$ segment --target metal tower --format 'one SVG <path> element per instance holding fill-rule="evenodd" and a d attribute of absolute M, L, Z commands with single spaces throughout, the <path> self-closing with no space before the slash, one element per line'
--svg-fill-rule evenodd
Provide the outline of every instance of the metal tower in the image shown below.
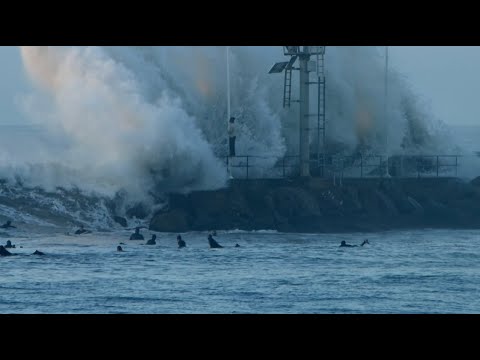
<path fill-rule="evenodd" d="M 290 107 L 291 102 L 299 102 L 300 106 L 299 115 L 299 142 L 300 176 L 305 177 L 310 176 L 310 117 L 315 116 L 317 119 L 317 158 L 319 163 L 321 149 L 324 153 L 325 141 L 325 86 L 324 63 L 325 46 L 284 46 L 284 56 L 291 56 L 290 61 L 277 63 L 272 68 L 269 73 L 280 73 L 285 71 L 284 84 L 284 90 L 283 107 Z M 299 87 L 300 89 L 299 100 L 295 101 L 291 99 L 291 94 L 292 70 L 297 70 L 300 72 L 299 79 Z M 317 85 L 318 89 L 318 95 L 317 114 L 310 113 L 310 85 Z M 310 82 L 310 72 L 316 72 L 318 77 L 318 81 Z M 294 65 L 297 59 L 299 59 L 299 67 L 295 69 Z M 316 61 L 310 61 L 312 56 L 316 56 Z"/>

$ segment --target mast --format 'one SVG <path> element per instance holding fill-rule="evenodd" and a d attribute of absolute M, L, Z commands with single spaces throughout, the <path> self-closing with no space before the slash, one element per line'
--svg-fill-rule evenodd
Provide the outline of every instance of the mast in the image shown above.
<path fill-rule="evenodd" d="M 231 106 L 230 101 L 231 103 L 230 96 L 230 55 L 229 57 L 230 48 L 228 45 L 226 48 L 226 55 L 227 75 L 227 123 L 230 119 L 231 115 Z"/>
<path fill-rule="evenodd" d="M 385 145 L 386 167 L 386 178 L 390 177 L 389 170 L 388 144 L 388 90 L 389 82 L 388 84 L 389 62 L 389 47 L 385 45 L 385 69 L 384 100 L 384 117 Z"/>

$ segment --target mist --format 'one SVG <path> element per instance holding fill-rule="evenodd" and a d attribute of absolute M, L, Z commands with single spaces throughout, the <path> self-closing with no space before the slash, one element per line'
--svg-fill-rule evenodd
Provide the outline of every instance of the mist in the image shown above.
<path fill-rule="evenodd" d="M 21 98 L 21 108 L 39 129 L 38 136 L 26 146 L 13 140 L 6 146 L 0 159 L 0 176 L 30 185 L 53 189 L 58 186 L 79 188 L 85 191 L 111 196 L 125 190 L 132 198 L 146 199 L 153 193 L 173 191 L 185 192 L 216 189 L 226 186 L 228 175 L 224 159 L 227 147 L 226 47 L 20 47 L 24 68 L 36 89 Z M 387 112 L 384 111 L 384 61 L 382 52 L 376 47 L 327 47 L 326 58 L 327 152 L 349 154 L 357 151 L 386 154 L 457 153 L 463 151 L 455 141 L 447 141 L 450 135 L 443 123 L 433 117 L 403 76 L 393 69 L 389 72 L 389 92 Z M 237 155 L 263 155 L 262 167 L 265 174 L 283 156 L 298 153 L 298 109 L 293 103 L 290 109 L 282 109 L 283 75 L 268 75 L 272 63 L 285 60 L 281 47 L 231 47 L 230 55 L 232 115 L 238 119 Z M 311 135 L 312 153 L 315 148 L 316 139 L 313 131 Z M 298 91 L 294 77 L 294 94 Z"/>

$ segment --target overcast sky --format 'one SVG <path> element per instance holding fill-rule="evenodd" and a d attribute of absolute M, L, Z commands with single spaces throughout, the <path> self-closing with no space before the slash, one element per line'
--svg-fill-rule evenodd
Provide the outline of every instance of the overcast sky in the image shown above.
<path fill-rule="evenodd" d="M 390 47 L 390 55 L 391 65 L 407 77 L 415 92 L 420 95 L 429 104 L 435 116 L 449 124 L 470 125 L 480 125 L 480 47 L 427 47 L 421 46 L 407 47 Z M 0 124 L 8 124 L 23 123 L 23 117 L 16 104 L 16 99 L 27 91 L 30 86 L 24 74 L 18 49 L 16 47 L 0 46 L 0 57 L 2 66 L 0 68 Z"/>

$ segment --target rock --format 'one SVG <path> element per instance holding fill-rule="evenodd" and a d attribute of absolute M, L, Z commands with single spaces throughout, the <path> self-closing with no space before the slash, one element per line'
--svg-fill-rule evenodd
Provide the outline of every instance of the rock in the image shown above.
<path fill-rule="evenodd" d="M 359 188 L 358 195 L 362 205 L 362 209 L 364 209 L 364 213 L 369 214 L 375 216 L 382 215 L 382 212 L 380 208 L 380 202 L 377 194 L 370 188 Z"/>
<path fill-rule="evenodd" d="M 237 229 L 251 230 L 258 229 L 257 225 L 264 229 L 263 223 L 268 223 L 270 213 L 265 214 L 260 211 L 259 217 L 264 219 L 259 222 L 256 221 L 253 207 L 262 208 L 265 210 L 265 205 L 259 206 L 258 201 L 253 200 L 260 195 L 263 197 L 264 193 L 248 189 L 239 189 L 238 186 L 232 186 L 232 188 L 209 192 L 204 191 L 192 193 L 190 197 L 190 202 L 180 198 L 180 202 L 170 204 L 175 208 L 181 207 L 185 204 L 191 204 L 187 209 L 189 222 L 192 230 L 223 229 Z M 247 196 L 252 196 L 252 199 L 247 199 Z"/>
<path fill-rule="evenodd" d="M 126 213 L 127 217 L 132 218 L 134 217 L 138 219 L 145 219 L 149 214 L 149 212 L 147 208 L 141 203 L 139 203 L 134 206 L 126 211 Z"/>
<path fill-rule="evenodd" d="M 217 217 L 213 215 L 213 216 L 206 212 L 200 212 L 193 216 L 193 220 L 191 224 L 191 230 L 198 231 L 204 231 L 209 229 L 218 228 L 223 228 L 225 227 L 219 223 L 223 222 Z M 183 232 L 181 231 L 176 231 L 179 232 Z"/>
<path fill-rule="evenodd" d="M 476 178 L 470 182 L 471 185 L 475 187 L 480 187 L 480 177 L 478 177 Z"/>
<path fill-rule="evenodd" d="M 288 218 L 293 217 L 301 217 L 314 215 L 318 216 L 321 215 L 318 204 L 315 198 L 305 190 L 301 188 L 287 187 L 281 187 L 273 191 L 273 200 L 275 209 L 280 215 Z"/>
<path fill-rule="evenodd" d="M 359 201 L 358 193 L 355 188 L 349 187 L 348 188 L 344 188 L 344 190 L 342 196 L 342 202 L 343 200 L 342 206 L 343 210 L 351 214 L 361 214 L 363 211 L 362 205 L 360 199 Z"/>
<path fill-rule="evenodd" d="M 271 194 L 267 194 L 263 191 L 250 191 L 245 194 L 245 199 L 247 206 L 243 207 L 242 211 L 243 215 L 242 220 L 244 220 L 244 224 L 242 224 L 244 230 L 271 230 L 276 229 L 275 224 L 273 199 Z"/>
<path fill-rule="evenodd" d="M 375 193 L 378 197 L 384 211 L 385 211 L 384 215 L 395 216 L 399 213 L 393 201 L 385 194 L 381 191 L 375 189 Z"/>
<path fill-rule="evenodd" d="M 125 218 L 118 216 L 114 216 L 113 219 L 115 222 L 119 224 L 123 227 L 127 227 L 127 220 Z"/>
<path fill-rule="evenodd" d="M 415 211 L 415 205 L 414 205 L 408 200 L 408 196 L 406 195 L 404 191 L 403 191 L 397 187 L 393 189 L 389 189 L 388 194 L 389 198 L 392 200 L 395 205 L 396 208 L 400 214 L 409 214 Z"/>
<path fill-rule="evenodd" d="M 377 231 L 402 228 L 465 226 L 480 227 L 480 179 L 471 184 L 455 179 L 421 178 L 423 179 L 390 179 L 382 181 L 375 179 L 354 179 L 346 180 L 343 186 L 334 187 L 330 181 L 316 179 L 310 181 L 270 180 L 234 181 L 229 188 L 212 191 L 198 191 L 185 195 L 172 195 L 167 207 L 154 216 L 150 225 L 150 230 L 166 232 L 203 231 L 214 229 L 238 229 L 249 230 L 270 229 L 285 232 L 316 232 Z"/>
<path fill-rule="evenodd" d="M 185 210 L 181 209 L 175 209 L 171 211 L 164 213 L 160 213 L 154 216 L 151 221 L 149 229 L 153 231 L 162 232 L 186 232 L 190 230 L 188 219 L 188 214 Z"/>
<path fill-rule="evenodd" d="M 412 206 L 415 210 L 413 210 L 417 213 L 422 214 L 424 213 L 424 208 L 413 198 L 409 196 L 408 195 L 407 199 Z"/>

